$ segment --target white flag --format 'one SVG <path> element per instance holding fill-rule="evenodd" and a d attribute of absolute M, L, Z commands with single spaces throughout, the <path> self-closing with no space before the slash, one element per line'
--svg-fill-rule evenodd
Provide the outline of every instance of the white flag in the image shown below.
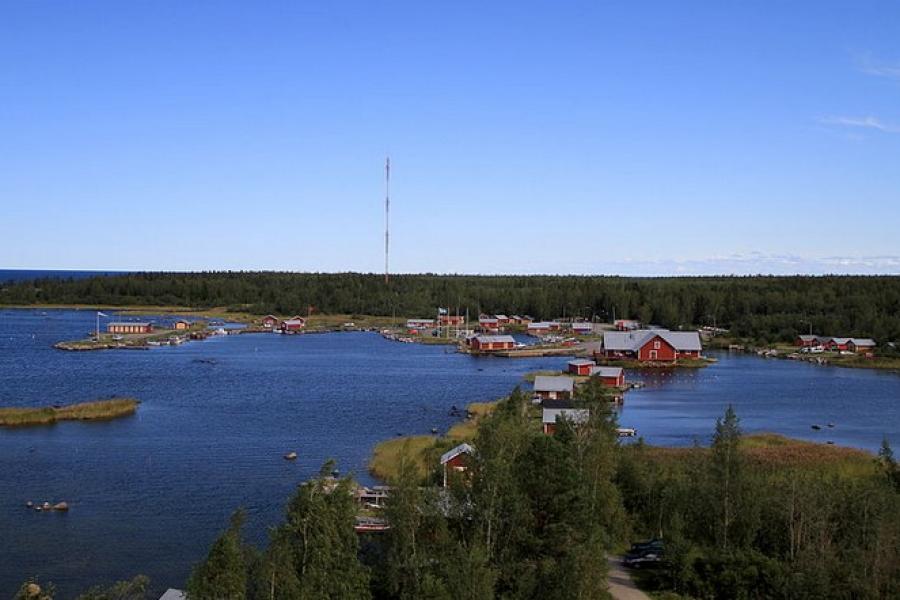
<path fill-rule="evenodd" d="M 448 309 L 444 308 L 438 308 L 438 313 L 442 315 L 446 315 L 448 313 Z"/>
<path fill-rule="evenodd" d="M 98 318 L 100 316 L 104 317 L 108 317 L 108 315 L 99 311 L 97 313 Z"/>

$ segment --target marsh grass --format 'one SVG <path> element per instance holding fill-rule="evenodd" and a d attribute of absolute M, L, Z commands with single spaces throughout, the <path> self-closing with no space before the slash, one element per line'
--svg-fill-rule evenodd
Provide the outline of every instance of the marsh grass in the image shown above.
<path fill-rule="evenodd" d="M 67 405 L 59 407 L 28 407 L 4 408 L 0 409 L 0 426 L 13 427 L 47 425 L 66 420 L 107 420 L 130 415 L 136 412 L 139 401 L 132 398 L 113 398 L 109 399 Z"/>

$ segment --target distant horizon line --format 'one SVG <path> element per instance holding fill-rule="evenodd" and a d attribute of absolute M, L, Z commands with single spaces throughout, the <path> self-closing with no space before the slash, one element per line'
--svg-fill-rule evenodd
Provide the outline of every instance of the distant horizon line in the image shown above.
<path fill-rule="evenodd" d="M 788 278 L 796 277 L 817 278 L 840 277 L 880 278 L 884 277 L 899 278 L 899 273 L 850 273 L 846 272 L 820 273 L 764 273 L 694 273 L 642 274 L 638 275 L 609 273 L 522 273 L 506 272 L 484 273 L 449 272 L 426 272 L 405 272 L 391 273 L 390 277 L 428 276 L 447 277 L 569 277 L 589 278 L 593 277 L 643 279 L 662 278 L 676 278 L 680 279 L 728 277 L 739 278 L 765 277 Z M 111 275 L 146 274 L 258 274 L 263 273 L 309 275 L 358 275 L 383 278 L 385 273 L 366 271 L 345 270 L 341 271 L 299 271 L 279 269 L 213 269 L 205 270 L 99 269 L 18 268 L 0 268 L 0 272 L 77 273 L 91 273 Z"/>

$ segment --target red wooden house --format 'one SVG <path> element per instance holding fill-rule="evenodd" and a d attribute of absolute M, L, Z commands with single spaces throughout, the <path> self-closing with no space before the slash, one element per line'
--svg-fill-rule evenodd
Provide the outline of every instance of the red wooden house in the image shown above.
<path fill-rule="evenodd" d="M 623 387 L 625 384 L 624 370 L 620 367 L 595 366 L 591 371 L 590 375 L 599 378 L 604 386 L 611 387 Z"/>
<path fill-rule="evenodd" d="M 847 345 L 848 350 L 860 354 L 864 354 L 873 352 L 876 346 L 876 342 L 869 338 L 851 338 Z"/>
<path fill-rule="evenodd" d="M 823 345 L 826 350 L 836 352 L 845 351 L 849 349 L 850 338 L 829 338 L 824 341 Z"/>
<path fill-rule="evenodd" d="M 590 376 L 592 369 L 597 366 L 594 361 L 586 359 L 575 359 L 567 362 L 567 371 L 571 374 L 579 376 Z"/>
<path fill-rule="evenodd" d="M 261 321 L 262 327 L 269 329 L 275 329 L 280 327 L 281 320 L 271 314 L 264 317 Z"/>
<path fill-rule="evenodd" d="M 499 322 L 496 318 L 492 317 L 479 317 L 479 330 L 486 332 L 495 332 L 499 331 L 501 326 Z"/>
<path fill-rule="evenodd" d="M 306 320 L 302 317 L 296 316 L 282 322 L 280 326 L 282 332 L 287 333 L 291 333 L 300 331 L 305 328 Z"/>
<path fill-rule="evenodd" d="M 507 335 L 478 335 L 470 338 L 470 345 L 472 349 L 480 352 L 484 352 L 508 350 L 515 348 L 516 343 L 514 337 Z"/>
<path fill-rule="evenodd" d="M 475 449 L 469 443 L 463 443 L 448 451 L 441 456 L 441 463 L 443 471 L 443 486 L 447 488 L 449 480 L 456 474 L 458 476 L 464 474 L 469 469 L 473 457 L 475 453 Z"/>
<path fill-rule="evenodd" d="M 644 362 L 674 362 L 680 358 L 700 358 L 702 349 L 699 334 L 695 332 L 675 332 L 659 329 L 622 332 L 605 332 L 602 349 L 596 353 L 607 359 L 623 358 L 634 359 Z"/>

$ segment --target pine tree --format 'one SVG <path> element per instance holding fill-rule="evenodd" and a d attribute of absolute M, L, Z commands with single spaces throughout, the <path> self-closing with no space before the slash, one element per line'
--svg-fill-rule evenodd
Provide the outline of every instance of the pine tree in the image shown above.
<path fill-rule="evenodd" d="M 194 568 L 188 581 L 186 590 L 189 598 L 196 600 L 218 599 L 227 600 L 242 600 L 246 597 L 247 587 L 247 567 L 241 533 L 245 515 L 241 509 L 232 515 L 228 529 L 214 542 L 206 559 Z"/>

